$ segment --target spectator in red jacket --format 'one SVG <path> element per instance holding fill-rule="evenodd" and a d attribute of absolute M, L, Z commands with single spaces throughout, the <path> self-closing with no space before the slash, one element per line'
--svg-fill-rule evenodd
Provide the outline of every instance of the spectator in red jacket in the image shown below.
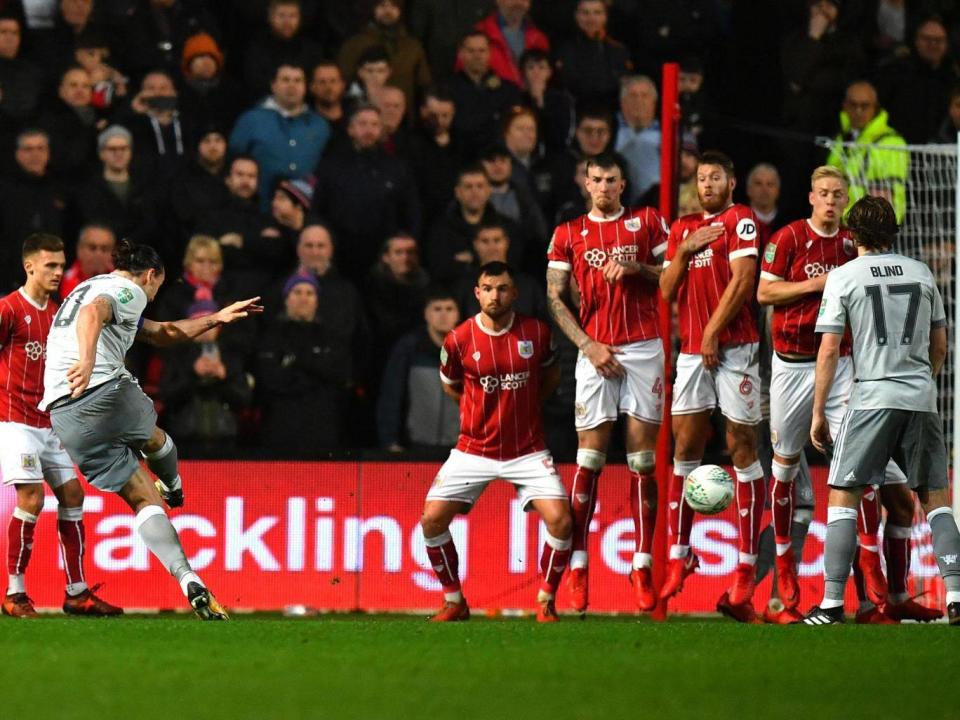
<path fill-rule="evenodd" d="M 536 49 L 549 52 L 550 48 L 549 41 L 546 35 L 534 25 L 528 15 L 532 0 L 497 0 L 497 9 L 477 24 L 476 28 L 485 34 L 490 39 L 490 69 L 501 78 L 518 86 L 523 87 L 523 78 L 520 66 L 520 59 L 525 51 Z"/>

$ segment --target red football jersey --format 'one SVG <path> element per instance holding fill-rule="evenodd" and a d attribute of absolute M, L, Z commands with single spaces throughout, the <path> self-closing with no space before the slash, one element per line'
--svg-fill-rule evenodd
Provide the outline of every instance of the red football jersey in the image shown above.
<path fill-rule="evenodd" d="M 808 220 L 798 220 L 784 227 L 775 234 L 765 248 L 761 268 L 761 279 L 776 281 L 799 282 L 818 277 L 844 264 L 858 255 L 853 239 L 844 227 L 831 235 L 825 235 L 814 228 Z M 822 294 L 808 294 L 788 305 L 774 306 L 772 328 L 774 348 L 777 352 L 797 355 L 816 356 L 820 342 L 815 330 Z M 850 354 L 849 338 L 845 338 L 841 348 L 842 354 Z"/>
<path fill-rule="evenodd" d="M 463 383 L 463 392 L 460 404 L 461 431 L 456 448 L 462 452 L 499 460 L 507 460 L 546 449 L 541 418 L 541 368 L 555 361 L 549 326 L 540 320 L 515 314 L 511 326 L 497 333 L 482 327 L 479 314 L 462 323 L 446 337 L 441 354 L 440 376 L 446 384 Z"/>
<path fill-rule="evenodd" d="M 580 323 L 587 335 L 595 341 L 616 346 L 659 337 L 658 317 L 659 289 L 657 284 L 633 274 L 612 285 L 603 278 L 602 269 L 610 258 L 658 265 L 666 249 L 667 228 L 658 212 L 651 207 L 637 209 L 624 209 L 614 218 L 600 220 L 588 214 L 556 227 L 548 251 L 549 267 L 573 273 L 581 294 Z"/>
<path fill-rule="evenodd" d="M 47 428 L 51 427 L 48 413 L 40 411 L 37 407 L 43 396 L 44 386 L 43 382 L 47 339 L 58 305 L 50 298 L 42 308 L 21 289 L 0 299 L 0 421 L 21 423 L 29 426 Z"/>
<path fill-rule="evenodd" d="M 702 227 L 713 225 L 723 226 L 725 231 L 716 240 L 689 259 L 687 273 L 679 287 L 676 300 L 678 308 L 681 343 L 681 353 L 700 354 L 702 334 L 732 277 L 730 261 L 743 257 L 755 257 L 759 254 L 758 225 L 752 210 L 745 205 L 736 204 L 715 215 L 699 213 L 685 216 L 675 221 L 670 231 L 664 267 L 669 265 L 679 245 L 689 234 Z M 718 341 L 720 347 L 756 342 L 759 338 L 753 311 L 753 304 L 749 298 L 720 334 Z"/>

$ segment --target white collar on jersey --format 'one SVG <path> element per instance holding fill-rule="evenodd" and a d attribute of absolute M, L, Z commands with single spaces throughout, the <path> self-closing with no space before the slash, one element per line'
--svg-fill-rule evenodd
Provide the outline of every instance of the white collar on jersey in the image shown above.
<path fill-rule="evenodd" d="M 725 207 L 721 210 L 715 213 L 708 213 L 704 211 L 702 214 L 703 219 L 705 220 L 714 218 L 726 212 L 729 208 L 733 206 L 733 202 Z"/>
<path fill-rule="evenodd" d="M 482 332 L 491 336 L 501 336 L 508 332 L 511 328 L 516 317 L 515 311 L 511 316 L 510 321 L 506 327 L 499 331 L 493 331 L 484 326 L 481 320 L 482 313 L 475 314 L 475 322 Z"/>
<path fill-rule="evenodd" d="M 45 310 L 49 301 L 49 298 L 42 306 L 38 303 L 31 297 L 28 294 L 22 286 L 17 290 L 25 300 L 31 305 L 37 309 L 41 311 Z"/>
<path fill-rule="evenodd" d="M 805 220 L 809 227 L 814 233 L 820 237 L 827 238 L 837 237 L 836 236 L 839 232 L 839 224 L 836 230 L 832 233 L 826 233 L 820 230 L 813 224 L 809 218 Z"/>
<path fill-rule="evenodd" d="M 588 215 L 588 218 L 592 221 L 600 223 L 611 222 L 617 220 L 624 215 L 626 208 L 622 206 L 615 214 L 599 216 L 595 215 L 591 211 Z"/>

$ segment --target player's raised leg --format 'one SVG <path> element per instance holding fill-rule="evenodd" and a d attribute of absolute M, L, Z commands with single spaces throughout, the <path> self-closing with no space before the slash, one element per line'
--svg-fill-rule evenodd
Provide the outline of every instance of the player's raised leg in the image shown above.
<path fill-rule="evenodd" d="M 638 610 L 649 611 L 655 607 L 657 600 L 652 580 L 653 548 L 657 509 L 657 487 L 655 473 L 656 443 L 660 425 L 642 421 L 627 415 L 626 435 L 627 463 L 630 473 L 630 489 L 631 509 L 635 532 L 635 550 L 632 560 L 630 577 Z"/>
<path fill-rule="evenodd" d="M 25 573 L 30 561 L 33 547 L 35 528 L 44 504 L 44 495 L 42 482 L 14 483 L 16 491 L 16 505 L 8 525 L 7 561 L 8 581 L 6 593 L 1 608 L 4 615 L 21 618 L 35 618 L 37 614 L 26 591 Z"/>
<path fill-rule="evenodd" d="M 128 504 L 135 514 L 135 527 L 145 545 L 175 579 L 196 613 L 202 620 L 226 620 L 229 616 L 190 565 L 177 534 L 162 505 L 162 500 L 151 476 L 143 469 L 138 467 L 127 483 L 118 491 L 118 495 Z"/>
<path fill-rule="evenodd" d="M 668 512 L 670 523 L 669 531 L 672 542 L 670 549 L 666 577 L 660 592 L 660 599 L 670 598 L 682 589 L 685 578 L 694 572 L 699 565 L 699 560 L 690 547 L 690 533 L 695 511 L 684 501 L 683 488 L 687 476 L 701 464 L 709 429 L 709 411 L 682 415 L 673 414 L 672 422 L 675 446 L 674 454 L 673 473 L 670 489 Z"/>
<path fill-rule="evenodd" d="M 66 614 L 93 616 L 112 616 L 124 614 L 122 608 L 110 604 L 95 594 L 100 585 L 90 588 L 86 581 L 84 565 L 86 538 L 83 517 L 84 494 L 79 481 L 73 474 L 73 468 L 70 466 L 68 480 L 62 484 L 58 484 L 57 472 L 48 475 L 48 480 L 58 501 L 57 522 L 57 530 L 66 582 L 63 609 Z"/>
<path fill-rule="evenodd" d="M 546 527 L 546 537 L 540 560 L 540 576 L 541 582 L 537 597 L 538 606 L 537 622 L 556 622 L 559 618 L 556 611 L 555 598 L 563 573 L 567 566 L 571 555 L 572 535 L 572 522 L 570 508 L 566 499 L 556 499 L 545 498 L 532 501 L 533 508 L 540 514 Z"/>
<path fill-rule="evenodd" d="M 178 451 L 170 435 L 156 426 L 149 441 L 144 446 L 142 451 L 148 467 L 159 479 L 158 489 L 167 505 L 172 508 L 181 507 L 184 502 L 182 483 L 178 468 Z"/>
<path fill-rule="evenodd" d="M 470 507 L 470 503 L 444 500 L 434 500 L 427 498 L 421 520 L 421 526 L 428 556 L 435 574 L 443 589 L 444 603 L 440 611 L 430 619 L 435 622 L 446 622 L 468 620 L 470 616 L 470 611 L 462 592 L 459 574 L 459 557 L 449 529 L 450 524 L 457 514 L 466 513 Z"/>

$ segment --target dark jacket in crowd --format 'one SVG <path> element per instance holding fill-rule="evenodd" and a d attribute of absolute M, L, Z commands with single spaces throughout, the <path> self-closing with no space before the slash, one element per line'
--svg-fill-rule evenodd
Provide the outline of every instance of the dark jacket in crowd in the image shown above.
<path fill-rule="evenodd" d="M 153 243 L 156 239 L 157 220 L 156 211 L 156 197 L 153 183 L 137 174 L 131 174 L 128 194 L 126 198 L 119 197 L 111 188 L 101 174 L 97 173 L 90 177 L 78 190 L 75 196 L 76 223 L 78 227 L 92 222 L 103 223 L 110 227 L 117 238 L 127 238 L 140 243 Z"/>
<path fill-rule="evenodd" d="M 453 74 L 458 40 L 470 29 L 490 13 L 494 6 L 494 0 L 458 0 L 454 3 L 449 0 L 419 0 L 411 5 L 410 25 L 414 33 L 423 43 L 431 62 L 431 69 L 437 78 L 446 78 Z"/>
<path fill-rule="evenodd" d="M 164 69 L 175 78 L 179 76 L 184 44 L 187 38 L 199 32 L 206 32 L 216 39 L 220 37 L 219 25 L 212 13 L 204 7 L 207 3 L 199 3 L 192 0 L 176 0 L 169 9 L 160 8 L 149 0 L 140 0 L 132 4 L 132 11 L 122 18 L 123 27 L 118 34 L 122 45 L 121 56 L 110 61 L 137 80 L 153 69 Z"/>
<path fill-rule="evenodd" d="M 488 223 L 497 223 L 503 225 L 512 241 L 510 248 L 510 263 L 519 268 L 518 260 L 522 257 L 522 242 L 518 242 L 515 238 L 522 238 L 522 231 L 518 225 L 496 212 L 492 205 L 488 203 L 480 222 L 476 225 L 469 224 L 463 216 L 459 203 L 455 200 L 448 207 L 445 213 L 434 222 L 429 234 L 427 246 L 427 268 L 433 280 L 443 283 L 452 283 L 456 282 L 467 263 L 459 262 L 453 257 L 463 251 L 473 252 L 472 245 L 477 226 Z"/>
<path fill-rule="evenodd" d="M 410 168 L 418 187 L 424 219 L 431 219 L 439 216 L 453 199 L 458 172 L 462 164 L 461 144 L 455 135 L 451 133 L 451 142 L 445 147 L 438 146 L 431 133 L 421 130 L 412 134 L 407 157 Z"/>
<path fill-rule="evenodd" d="M 41 116 L 37 125 L 49 135 L 51 157 L 49 169 L 52 174 L 61 181 L 73 185 L 77 184 L 97 167 L 98 161 L 96 150 L 96 142 L 98 133 L 96 111 L 92 108 L 78 111 L 65 103 L 60 98 L 56 98 Z"/>
<path fill-rule="evenodd" d="M 891 125 L 896 128 L 909 144 L 927 143 L 938 131 L 947 107 L 950 92 L 960 81 L 960 73 L 955 62 L 948 55 L 938 68 L 934 68 L 912 55 L 881 68 L 877 76 L 877 87 L 880 104 L 888 112 Z"/>
<path fill-rule="evenodd" d="M 224 132 L 231 128 L 244 108 L 243 99 L 243 87 L 229 75 L 220 75 L 213 83 L 194 82 L 187 80 L 182 83 L 179 90 L 179 107 L 187 125 L 193 128 L 204 128 L 211 127 L 222 128 Z"/>
<path fill-rule="evenodd" d="M 344 396 L 351 379 L 351 350 L 345 339 L 333 332 L 322 321 L 310 322 L 294 321 L 282 314 L 266 326 L 260 339 L 257 360 L 257 389 L 263 413 L 261 421 L 260 440 L 264 449 L 285 457 L 317 457 L 321 450 L 339 448 Z"/>
<path fill-rule="evenodd" d="M 243 295 L 258 294 L 269 279 L 264 277 L 264 270 L 259 263 L 259 245 L 265 242 L 261 236 L 262 231 L 272 223 L 272 217 L 261 213 L 257 196 L 250 200 L 246 200 L 228 193 L 223 203 L 200 218 L 196 227 L 196 232 L 220 239 L 225 235 L 237 233 L 242 239 L 242 248 L 221 243 L 225 271 L 233 273 L 238 284 L 243 290 Z"/>
<path fill-rule="evenodd" d="M 322 160 L 317 167 L 314 210 L 331 224 L 337 248 L 338 264 L 347 275 L 359 280 L 377 258 L 383 241 L 393 233 L 403 229 L 419 237 L 422 225 L 421 212 L 415 183 L 407 167 L 403 162 L 380 149 L 361 151 L 349 147 Z"/>
<path fill-rule="evenodd" d="M 188 163 L 193 151 L 197 146 L 197 139 L 193 128 L 178 113 L 168 125 L 163 125 L 146 114 L 133 114 L 124 121 L 133 138 L 133 154 L 132 167 L 143 176 L 151 178 L 151 182 L 156 186 L 170 182 Z"/>
<path fill-rule="evenodd" d="M 222 173 L 212 173 L 194 162 L 176 176 L 170 186 L 169 198 L 172 226 L 170 231 L 179 235 L 181 240 L 187 239 L 196 232 L 200 222 L 228 202 L 230 195 L 225 185 Z"/>
<path fill-rule="evenodd" d="M 274 35 L 269 29 L 265 30 L 251 41 L 243 54 L 243 68 L 244 88 L 247 93 L 247 100 L 253 102 L 261 99 L 270 93 L 270 87 L 277 67 L 281 61 L 291 62 L 305 70 L 308 82 L 313 68 L 323 57 L 323 48 L 319 43 L 305 36 L 302 31 L 291 40 L 284 40 Z"/>
<path fill-rule="evenodd" d="M 417 91 L 430 85 L 431 81 L 431 70 L 423 47 L 418 39 L 409 34 L 401 21 L 391 27 L 384 27 L 372 22 L 359 33 L 347 39 L 341 47 L 338 57 L 338 63 L 345 76 L 349 78 L 355 75 L 357 62 L 364 52 L 374 47 L 381 47 L 385 49 L 389 58 L 391 67 L 390 84 L 404 91 L 409 109 L 416 107 Z"/>
<path fill-rule="evenodd" d="M 377 428 L 379 443 L 384 449 L 394 445 L 417 448 L 450 448 L 456 444 L 459 431 L 459 405 L 444 393 L 437 376 L 440 348 L 434 344 L 424 326 L 401 337 L 391 350 L 383 376 L 377 406 Z"/>
<path fill-rule="evenodd" d="M 64 238 L 67 204 L 67 195 L 63 187 L 49 176 L 39 177 L 19 170 L 11 176 L 0 180 L 0 228 L 0 296 L 20 286 L 24 278 L 21 260 L 21 249 L 23 241 L 30 233 L 44 231 Z"/>
<path fill-rule="evenodd" d="M 562 82 L 581 106 L 601 104 L 610 107 L 615 107 L 618 101 L 620 79 L 632 69 L 629 51 L 624 45 L 608 37 L 590 38 L 579 30 L 572 39 L 561 45 L 557 53 L 557 61 Z"/>
<path fill-rule="evenodd" d="M 521 93 L 517 86 L 503 80 L 492 71 L 477 85 L 463 72 L 458 72 L 451 81 L 450 86 L 451 94 L 455 102 L 456 112 L 453 123 L 453 131 L 457 134 L 462 145 L 465 160 L 475 159 L 487 147 L 499 139 L 500 128 L 503 114 L 510 106 L 518 104 L 521 100 Z"/>
<path fill-rule="evenodd" d="M 398 282 L 382 262 L 378 262 L 371 270 L 366 278 L 363 296 L 365 300 L 374 343 L 374 357 L 383 359 L 400 336 L 410 331 L 423 321 L 423 312 L 426 290 L 429 280 L 426 272 L 422 269 L 417 270 L 410 282 L 404 283 Z"/>
<path fill-rule="evenodd" d="M 563 151 L 568 147 L 572 139 L 576 122 L 576 108 L 574 98 L 570 93 L 562 89 L 548 87 L 544 94 L 544 103 L 541 109 L 528 92 L 522 95 L 522 103 L 531 108 L 537 116 L 538 124 L 538 137 L 541 145 L 549 151 Z"/>

